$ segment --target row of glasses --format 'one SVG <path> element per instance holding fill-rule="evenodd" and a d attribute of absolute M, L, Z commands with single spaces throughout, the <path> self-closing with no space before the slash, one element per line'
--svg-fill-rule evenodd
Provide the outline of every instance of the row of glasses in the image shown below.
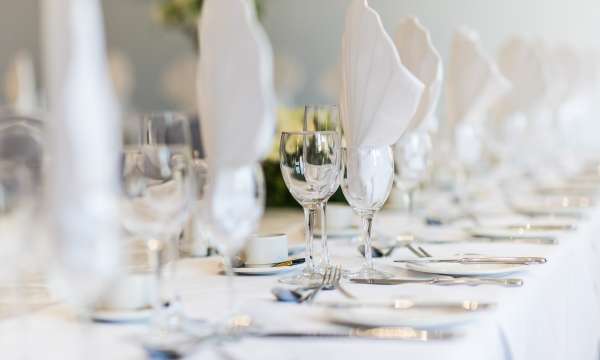
<path fill-rule="evenodd" d="M 324 209 L 324 205 L 335 192 L 339 186 L 340 177 L 341 155 L 340 151 L 341 143 L 340 133 L 333 131 L 303 131 L 301 132 L 285 132 L 281 133 L 280 150 L 280 166 L 282 175 L 288 189 L 294 198 L 304 209 L 304 219 L 306 253 L 305 267 L 302 273 L 296 276 L 280 279 L 283 283 L 295 285 L 310 286 L 319 284 L 322 280 L 322 276 L 313 263 L 314 255 L 313 247 L 314 241 L 314 229 L 316 216 L 319 209 Z M 326 228 L 326 222 L 322 218 L 322 227 Z M 324 230 L 321 237 L 325 237 L 326 231 Z"/>
<path fill-rule="evenodd" d="M 392 149 L 388 146 L 351 148 L 342 146 L 339 113 L 335 106 L 306 106 L 305 111 L 304 132 L 285 132 L 281 133 L 280 152 L 280 162 L 282 175 L 290 193 L 303 208 L 305 220 L 306 264 L 303 273 L 293 277 L 281 279 L 283 283 L 307 286 L 315 285 L 321 282 L 322 274 L 314 263 L 314 228 L 317 211 L 321 210 L 322 261 L 323 265 L 328 266 L 328 257 L 326 241 L 326 202 L 335 192 L 341 182 L 343 194 L 350 205 L 363 221 L 362 237 L 365 248 L 365 262 L 361 269 L 348 275 L 349 277 L 372 278 L 381 278 L 388 277 L 387 273 L 376 270 L 373 265 L 371 249 L 374 216 L 388 198 L 394 179 L 394 163 Z M 323 130 L 329 128 L 334 130 Z"/>

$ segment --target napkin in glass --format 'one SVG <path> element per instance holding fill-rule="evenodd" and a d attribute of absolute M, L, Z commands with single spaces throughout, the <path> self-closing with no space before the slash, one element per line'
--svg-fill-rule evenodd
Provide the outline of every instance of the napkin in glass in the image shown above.
<path fill-rule="evenodd" d="M 424 27 L 416 17 L 406 17 L 401 20 L 395 35 L 394 42 L 401 58 L 402 64 L 408 68 L 425 86 L 424 90 L 417 109 L 409 125 L 409 131 L 420 129 L 431 129 L 436 127 L 435 120 L 435 113 L 441 90 L 443 78 L 443 69 L 441 57 L 433 45 L 429 31 Z"/>
<path fill-rule="evenodd" d="M 484 51 L 478 33 L 462 26 L 456 32 L 452 41 L 446 81 L 447 93 L 447 116 L 450 124 L 455 125 L 461 122 L 476 122 L 482 120 L 491 106 L 505 93 L 510 89 L 510 83 L 500 72 L 494 61 Z"/>
<path fill-rule="evenodd" d="M 347 11 L 341 49 L 341 80 L 340 105 L 342 123 L 346 144 L 350 147 L 386 146 L 394 144 L 407 129 L 417 109 L 424 86 L 402 63 L 392 40 L 383 27 L 380 17 L 368 4 L 366 0 L 354 0 Z"/>
<path fill-rule="evenodd" d="M 47 127 L 49 156 L 53 163 L 48 169 L 48 214 L 51 221 L 53 234 L 58 246 L 58 252 L 64 277 L 70 279 L 72 284 L 88 282 L 84 287 L 91 292 L 97 280 L 102 277 L 107 281 L 117 271 L 120 260 L 120 229 L 118 213 L 119 175 L 119 166 L 121 143 L 121 130 L 119 106 L 113 91 L 106 56 L 103 23 L 100 0 L 58 0 L 41 2 L 44 39 L 46 81 L 48 100 L 48 116 Z M 85 296 L 80 292 L 72 292 L 73 297 Z"/>
<path fill-rule="evenodd" d="M 275 96 L 273 84 L 273 59 L 272 50 L 268 39 L 248 1 L 240 0 L 207 0 L 203 6 L 202 16 L 199 22 L 200 40 L 200 55 L 198 84 L 201 131 L 204 148 L 211 171 L 226 167 L 237 167 L 254 163 L 259 160 L 269 151 L 275 124 Z"/>

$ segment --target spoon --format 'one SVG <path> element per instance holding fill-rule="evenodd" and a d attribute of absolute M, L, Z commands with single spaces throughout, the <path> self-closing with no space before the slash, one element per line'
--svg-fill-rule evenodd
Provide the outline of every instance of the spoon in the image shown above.
<path fill-rule="evenodd" d="M 393 237 L 384 237 L 384 239 L 393 241 L 391 245 L 383 247 L 378 247 L 372 244 L 371 249 L 373 258 L 377 258 L 390 256 L 396 248 L 404 246 L 414 240 L 414 235 L 410 234 L 403 234 Z M 358 246 L 358 250 L 364 257 L 364 245 Z"/>
<path fill-rule="evenodd" d="M 271 293 L 274 295 L 277 300 L 281 302 L 302 303 L 309 299 L 313 291 L 319 287 L 317 285 L 312 287 L 304 287 L 292 289 L 281 287 L 275 287 L 271 289 Z"/>

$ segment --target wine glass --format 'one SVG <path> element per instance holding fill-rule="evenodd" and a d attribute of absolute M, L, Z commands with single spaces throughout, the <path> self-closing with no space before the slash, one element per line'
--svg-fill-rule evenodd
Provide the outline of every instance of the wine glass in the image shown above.
<path fill-rule="evenodd" d="M 341 183 L 343 192 L 346 199 L 355 212 L 361 217 L 363 225 L 363 238 L 365 261 L 361 269 L 347 276 L 353 278 L 363 278 L 370 279 L 387 278 L 388 274 L 375 269 L 373 265 L 371 248 L 373 221 L 375 214 L 384 204 L 390 193 L 394 177 L 394 163 L 392 150 L 390 146 L 376 147 L 346 148 L 342 149 L 343 166 Z"/>
<path fill-rule="evenodd" d="M 337 105 L 305 105 L 303 124 L 303 131 L 335 131 L 341 135 L 341 126 L 339 114 L 339 109 Z M 324 273 L 327 268 L 330 264 L 330 260 L 327 237 L 327 199 L 321 203 L 320 210 L 320 225 L 321 229 L 320 238 L 321 245 L 320 260 L 316 266 L 320 273 Z"/>
<path fill-rule="evenodd" d="M 280 279 L 284 283 L 297 285 L 310 286 L 321 282 L 322 276 L 315 270 L 313 258 L 314 225 L 316 212 L 338 188 L 341 159 L 340 153 L 341 141 L 339 133 L 332 131 L 304 131 L 302 132 L 283 132 L 281 136 L 280 149 L 280 168 L 287 187 L 292 195 L 304 209 L 305 219 L 305 229 L 306 257 L 304 272 L 298 276 Z"/>
<path fill-rule="evenodd" d="M 221 166 L 211 164 L 209 159 L 208 172 L 208 183 L 199 213 L 201 218 L 200 223 L 208 226 L 209 235 L 218 251 L 223 255 L 224 270 L 227 276 L 228 300 L 228 313 L 224 317 L 224 321 L 217 323 L 217 331 L 222 331 L 226 333 L 235 328 L 234 323 L 238 316 L 237 311 L 236 294 L 234 286 L 233 258 L 239 254 L 249 237 L 256 230 L 264 212 L 265 202 L 265 190 L 264 179 L 261 166 L 256 163 L 233 167 Z"/>
<path fill-rule="evenodd" d="M 134 124 L 126 130 L 122 159 L 121 177 L 122 191 L 121 202 L 123 227 L 128 233 L 144 239 L 151 257 L 151 265 L 156 280 L 152 297 L 154 333 L 149 337 L 160 337 L 178 332 L 181 321 L 180 316 L 176 311 L 169 311 L 163 305 L 161 297 L 163 266 L 168 254 L 176 251 L 176 243 L 190 215 L 194 196 L 194 182 L 190 164 L 191 160 L 191 152 L 188 123 L 184 116 L 173 113 L 159 113 L 142 116 L 134 120 Z"/>
<path fill-rule="evenodd" d="M 431 153 L 432 147 L 430 135 L 425 131 L 415 131 L 405 135 L 402 139 L 395 144 L 393 148 L 394 152 L 394 168 L 395 172 L 394 185 L 398 189 L 406 194 L 407 206 L 408 212 L 412 214 L 414 210 L 414 203 L 415 193 L 423 182 L 428 179 L 431 163 Z"/>

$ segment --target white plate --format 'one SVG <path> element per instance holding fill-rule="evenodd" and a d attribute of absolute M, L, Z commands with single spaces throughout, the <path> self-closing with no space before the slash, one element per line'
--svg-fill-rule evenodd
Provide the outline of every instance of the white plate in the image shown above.
<path fill-rule="evenodd" d="M 135 310 L 98 310 L 93 313 L 91 317 L 93 321 L 97 322 L 106 323 L 138 323 L 148 321 L 150 318 L 152 313 L 152 309 L 146 308 L 145 309 Z"/>
<path fill-rule="evenodd" d="M 447 327 L 462 324 L 474 320 L 480 316 L 484 311 L 472 311 L 456 309 L 451 310 L 447 308 L 443 309 L 424 308 L 408 309 L 391 309 L 371 307 L 359 307 L 361 308 L 329 309 L 324 313 L 328 320 L 335 323 L 354 326 L 375 327 L 389 327 L 402 326 L 420 328 L 428 328 Z"/>
<path fill-rule="evenodd" d="M 470 276 L 493 275 L 503 275 L 521 271 L 523 271 L 528 267 L 525 265 L 503 264 L 471 264 L 449 263 L 404 263 L 403 265 L 408 269 L 414 271 L 431 274 L 436 274 L 456 276 Z"/>
<path fill-rule="evenodd" d="M 256 268 L 246 267 L 234 268 L 232 269 L 234 273 L 242 275 L 274 275 L 288 272 L 304 268 L 304 263 L 298 265 L 279 267 L 254 267 Z"/>

